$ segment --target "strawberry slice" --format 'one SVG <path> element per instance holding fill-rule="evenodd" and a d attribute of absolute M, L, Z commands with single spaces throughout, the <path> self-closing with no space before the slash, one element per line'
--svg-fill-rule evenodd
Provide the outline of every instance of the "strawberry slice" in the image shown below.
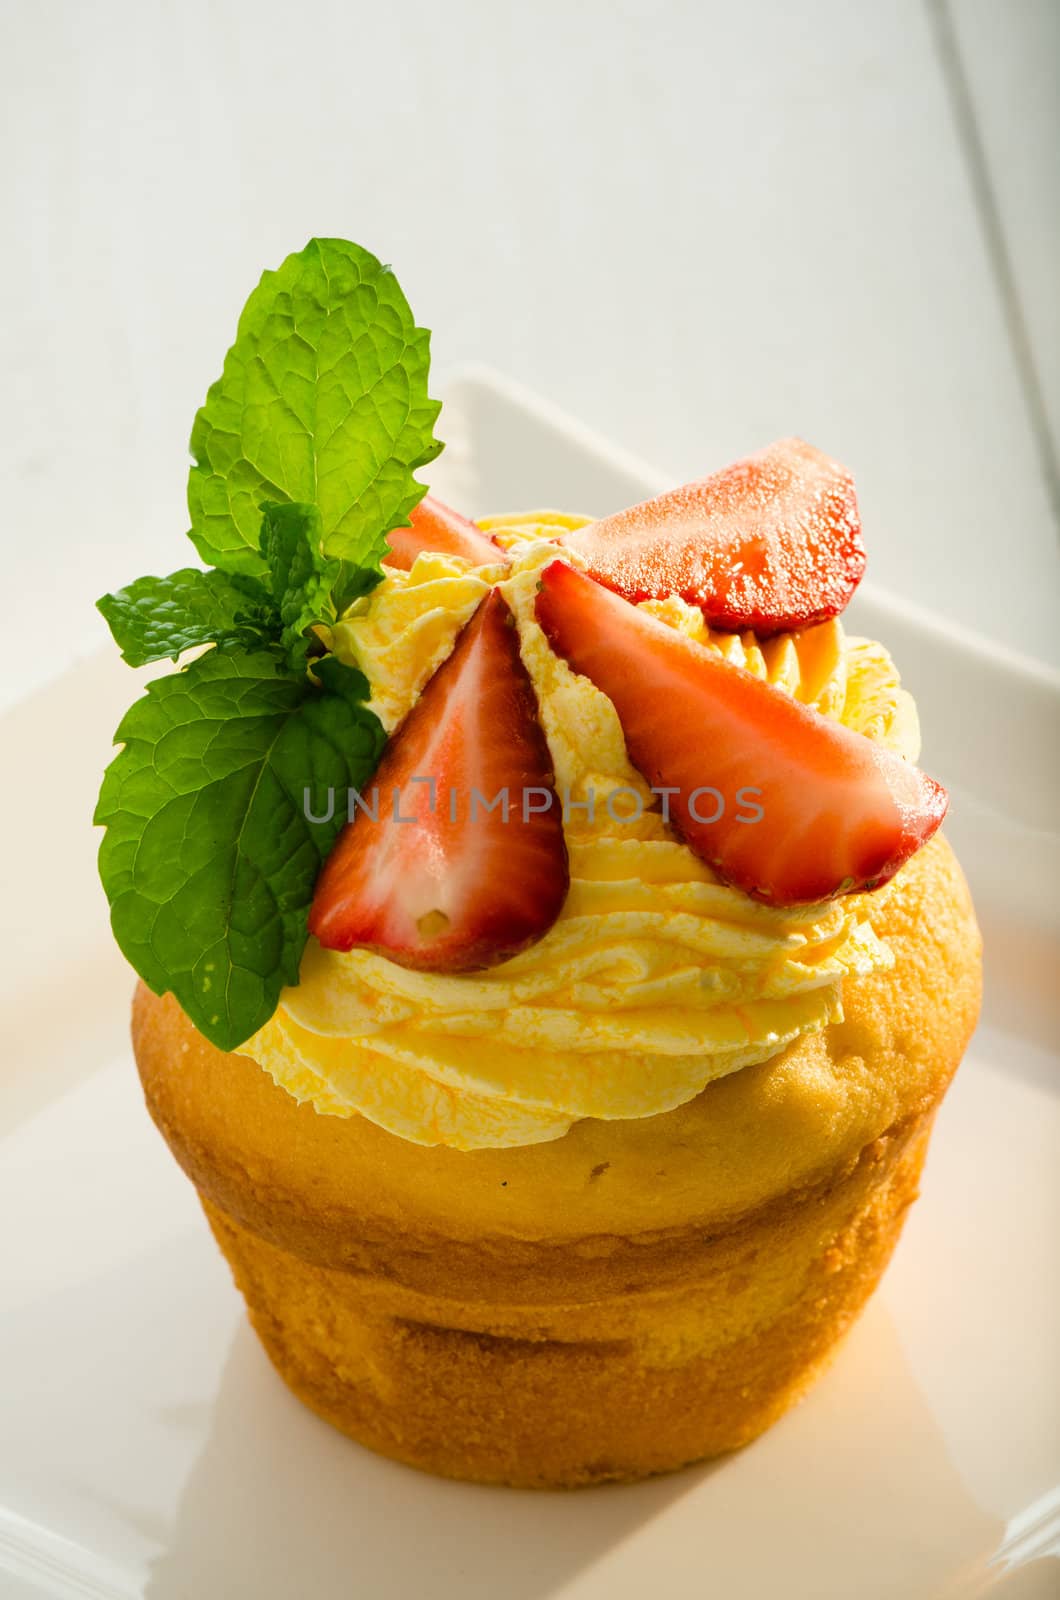
<path fill-rule="evenodd" d="M 341 950 L 363 947 L 379 951 L 401 965 L 440 972 L 459 972 L 498 964 L 541 937 L 558 917 L 569 887 L 569 872 L 559 801 L 554 791 L 551 756 L 538 719 L 536 694 L 521 658 L 515 622 L 503 594 L 496 588 L 489 592 L 461 633 L 451 655 L 436 672 L 388 744 L 364 804 L 375 811 L 360 810 L 339 837 L 317 883 L 308 926 L 323 946 Z"/>
<path fill-rule="evenodd" d="M 389 551 L 384 559 L 388 566 L 406 571 L 410 570 L 417 556 L 426 551 L 458 556 L 477 566 L 507 562 L 509 556 L 473 522 L 428 494 L 410 513 L 412 526 L 395 529 L 388 534 Z"/>
<path fill-rule="evenodd" d="M 630 760 L 654 788 L 669 790 L 664 811 L 685 842 L 727 882 L 772 905 L 812 902 L 885 883 L 939 825 L 947 807 L 946 790 L 903 759 L 798 702 L 635 607 L 558 559 L 543 569 L 536 616 L 554 650 L 610 698 L 621 721 Z"/>
<path fill-rule="evenodd" d="M 801 440 L 786 438 L 708 478 L 680 487 L 569 534 L 561 542 L 582 556 L 591 575 L 633 602 L 676 594 L 701 608 L 708 621 L 721 629 L 752 629 L 761 637 L 826 620 L 842 612 L 864 573 L 865 555 L 852 476 L 844 468 Z"/>

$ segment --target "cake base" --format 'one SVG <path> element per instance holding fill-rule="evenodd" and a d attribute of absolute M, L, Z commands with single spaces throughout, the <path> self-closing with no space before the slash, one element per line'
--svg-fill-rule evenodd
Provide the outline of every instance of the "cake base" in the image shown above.
<path fill-rule="evenodd" d="M 914 1197 L 934 1116 L 975 1025 L 980 1001 L 981 945 L 966 884 L 946 841 L 938 836 L 913 858 L 878 903 L 873 924 L 894 950 L 894 969 L 844 981 L 844 1020 L 801 1037 L 769 1060 L 723 1077 L 671 1112 L 629 1121 L 578 1120 L 562 1138 L 530 1146 L 466 1151 L 407 1143 L 360 1116 L 327 1116 L 296 1100 L 247 1057 L 215 1049 L 173 1001 L 138 988 L 132 1017 L 135 1052 L 149 1111 L 199 1194 L 269 1356 L 294 1392 L 328 1421 L 373 1449 L 431 1472 L 487 1482 L 546 1487 L 638 1478 L 740 1447 L 763 1431 L 803 1393 L 877 1285 Z"/>
<path fill-rule="evenodd" d="M 873 1142 L 842 1181 L 812 1189 L 700 1244 L 685 1280 L 665 1290 L 614 1296 L 582 1305 L 492 1305 L 428 1296 L 369 1273 L 329 1269 L 264 1240 L 201 1196 L 215 1238 L 232 1268 L 257 1333 L 278 1372 L 296 1396 L 332 1425 L 377 1452 L 439 1475 L 526 1487 L 576 1486 L 640 1478 L 735 1449 L 763 1432 L 806 1391 L 870 1296 L 894 1248 L 917 1187 L 933 1118 L 928 1114 Z"/>

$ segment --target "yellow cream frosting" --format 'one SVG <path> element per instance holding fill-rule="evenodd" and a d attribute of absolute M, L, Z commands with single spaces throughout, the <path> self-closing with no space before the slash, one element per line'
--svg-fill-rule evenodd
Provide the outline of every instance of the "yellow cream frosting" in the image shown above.
<path fill-rule="evenodd" d="M 801 1034 L 842 1019 L 842 977 L 887 967 L 893 958 L 867 921 L 875 896 L 853 896 L 818 906 L 771 909 L 726 886 L 670 831 L 648 786 L 629 762 L 618 717 L 608 697 L 552 653 L 533 615 L 538 572 L 556 553 L 550 539 L 588 519 L 546 512 L 483 520 L 512 561 L 475 569 L 454 557 L 420 554 L 409 572 L 392 571 L 331 630 L 335 653 L 362 668 L 372 686 L 374 708 L 389 732 L 404 716 L 491 584 L 501 584 L 518 622 L 522 656 L 535 687 L 565 815 L 572 885 L 560 919 L 540 942 L 498 967 L 467 976 L 416 972 L 368 951 L 333 952 L 309 940 L 298 986 L 285 991 L 274 1017 L 244 1048 L 290 1093 L 328 1115 L 364 1115 L 405 1140 L 468 1149 L 529 1144 L 560 1137 L 577 1118 L 634 1118 L 665 1112 L 693 1097 L 713 1079 L 769 1057 Z M 646 610 L 805 703 L 915 760 L 920 743 L 915 708 L 881 645 L 847 636 L 838 620 L 767 641 L 709 630 L 699 610 L 675 598 L 643 603 Z"/>

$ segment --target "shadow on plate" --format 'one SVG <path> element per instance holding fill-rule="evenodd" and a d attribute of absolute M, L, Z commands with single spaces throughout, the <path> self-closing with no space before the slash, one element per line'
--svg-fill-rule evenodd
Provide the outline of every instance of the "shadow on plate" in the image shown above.
<path fill-rule="evenodd" d="M 945 1442 L 905 1363 L 886 1310 L 877 1302 L 853 1334 L 833 1368 L 804 1404 L 755 1445 L 730 1458 L 637 1485 L 558 1493 L 491 1489 L 435 1479 L 375 1456 L 344 1439 L 302 1408 L 279 1384 L 248 1326 L 241 1327 L 230 1351 L 207 1442 L 188 1480 L 166 1551 L 155 1562 L 146 1591 L 149 1600 L 223 1596 L 228 1600 L 365 1595 L 377 1600 L 399 1600 L 418 1594 L 459 1596 L 461 1600 L 537 1600 L 699 1595 L 709 1590 L 735 1600 L 783 1595 L 818 1600 L 984 1593 L 1000 1575 L 988 1565 L 1003 1529 L 971 1499 L 947 1453 Z"/>

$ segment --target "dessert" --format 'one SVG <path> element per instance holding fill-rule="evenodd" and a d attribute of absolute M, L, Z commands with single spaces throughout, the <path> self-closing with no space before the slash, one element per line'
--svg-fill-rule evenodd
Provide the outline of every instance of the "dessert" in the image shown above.
<path fill-rule="evenodd" d="M 481 1481 L 551 1487 L 639 1477 L 746 1444 L 804 1393 L 878 1282 L 914 1197 L 934 1116 L 974 1025 L 979 1005 L 980 943 L 965 881 L 940 829 L 946 792 L 920 769 L 916 709 L 883 645 L 848 634 L 840 617 L 865 564 L 853 482 L 843 468 L 800 441 L 785 441 L 708 479 L 601 521 L 550 511 L 471 520 L 434 500 L 412 474 L 437 455 L 425 340 L 388 270 L 355 245 L 322 239 L 264 277 L 192 434 L 191 538 L 210 567 L 141 580 L 99 603 L 127 659 L 139 663 L 209 647 L 149 689 L 122 722 L 100 799 L 101 867 L 117 938 L 139 973 L 132 1032 L 148 1108 L 197 1190 L 268 1354 L 296 1395 L 361 1443 L 422 1468 Z"/>

